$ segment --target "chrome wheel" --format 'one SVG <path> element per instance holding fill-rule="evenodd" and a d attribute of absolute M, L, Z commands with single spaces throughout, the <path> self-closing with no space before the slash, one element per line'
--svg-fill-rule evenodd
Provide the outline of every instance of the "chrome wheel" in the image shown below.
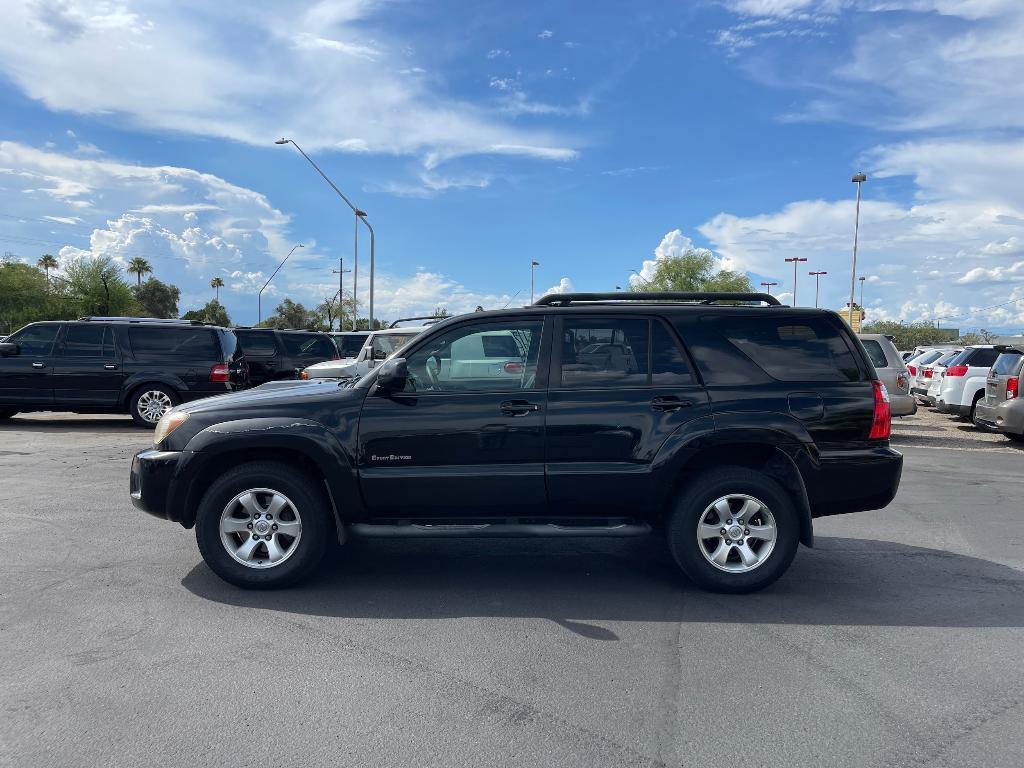
<path fill-rule="evenodd" d="M 717 499 L 708 506 L 698 520 L 697 532 L 698 546 L 705 559 L 717 569 L 732 573 L 746 573 L 762 565 L 770 556 L 775 546 L 777 535 L 775 519 L 766 505 L 754 497 L 743 494 L 728 494 Z"/>
<path fill-rule="evenodd" d="M 160 390 L 152 390 L 144 392 L 139 396 L 136 407 L 139 416 L 144 420 L 151 423 L 156 424 L 160 419 L 173 405 L 168 394 Z"/>
<path fill-rule="evenodd" d="M 239 493 L 226 504 L 220 518 L 220 539 L 225 549 L 234 560 L 249 568 L 263 569 L 276 567 L 293 555 L 301 538 L 302 526 L 297 508 L 286 496 L 275 490 L 264 488 L 254 488 Z"/>

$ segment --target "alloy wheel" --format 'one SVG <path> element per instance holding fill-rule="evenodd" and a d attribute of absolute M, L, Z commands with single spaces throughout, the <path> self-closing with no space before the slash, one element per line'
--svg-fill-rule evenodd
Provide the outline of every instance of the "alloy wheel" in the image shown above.
<path fill-rule="evenodd" d="M 138 399 L 136 406 L 140 417 L 146 421 L 155 424 L 173 405 L 169 396 L 165 392 L 158 390 L 151 390 L 143 393 Z"/>
<path fill-rule="evenodd" d="M 752 496 L 737 493 L 723 496 L 713 501 L 704 511 L 698 520 L 697 531 L 698 546 L 705 560 L 717 569 L 731 573 L 747 573 L 762 565 L 770 556 L 775 546 L 777 535 L 775 519 L 766 505 Z"/>
<path fill-rule="evenodd" d="M 276 490 L 265 488 L 253 488 L 238 493 L 225 505 L 220 518 L 220 539 L 227 553 L 237 562 L 249 568 L 264 569 L 276 567 L 289 559 L 297 549 L 302 531 L 301 519 L 297 509 L 288 497 Z"/>

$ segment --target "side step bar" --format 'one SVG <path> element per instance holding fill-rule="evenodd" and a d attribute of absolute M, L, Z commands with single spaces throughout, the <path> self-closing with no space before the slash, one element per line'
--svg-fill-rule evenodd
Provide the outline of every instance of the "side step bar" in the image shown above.
<path fill-rule="evenodd" d="M 401 522 L 397 523 L 353 523 L 348 528 L 354 536 L 370 538 L 497 538 L 546 537 L 550 538 L 567 537 L 634 537 L 650 534 L 651 526 L 646 523 L 618 523 L 607 525 L 566 525 L 550 523 L 486 523 L 464 524 L 439 524 Z"/>

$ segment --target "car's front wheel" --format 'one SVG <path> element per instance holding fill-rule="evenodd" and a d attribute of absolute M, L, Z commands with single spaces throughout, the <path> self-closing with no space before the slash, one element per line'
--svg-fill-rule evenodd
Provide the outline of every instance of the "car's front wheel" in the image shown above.
<path fill-rule="evenodd" d="M 306 577 L 322 559 L 333 530 L 328 506 L 314 479 L 298 469 L 276 462 L 253 462 L 230 470 L 215 481 L 203 497 L 197 512 L 196 535 L 200 551 L 208 566 L 221 578 L 240 587 L 254 589 L 277 588 L 291 585 Z"/>
<path fill-rule="evenodd" d="M 756 591 L 774 582 L 787 570 L 793 559 L 799 542 L 799 524 L 796 510 L 786 491 L 775 481 L 762 473 L 740 467 L 722 467 L 702 474 L 687 485 L 677 500 L 669 522 L 668 533 L 670 549 L 679 566 L 690 579 L 703 588 L 718 592 L 741 593 Z"/>

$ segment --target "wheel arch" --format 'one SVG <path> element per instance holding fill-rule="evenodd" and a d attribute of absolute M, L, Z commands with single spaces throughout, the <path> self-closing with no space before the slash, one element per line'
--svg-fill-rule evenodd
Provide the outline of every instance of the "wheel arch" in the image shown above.
<path fill-rule="evenodd" d="M 126 379 L 122 385 L 119 400 L 119 405 L 127 409 L 132 397 L 139 388 L 152 384 L 159 384 L 173 389 L 181 400 L 180 393 L 189 389 L 185 382 L 177 376 L 165 372 L 153 371 L 135 373 Z"/>

